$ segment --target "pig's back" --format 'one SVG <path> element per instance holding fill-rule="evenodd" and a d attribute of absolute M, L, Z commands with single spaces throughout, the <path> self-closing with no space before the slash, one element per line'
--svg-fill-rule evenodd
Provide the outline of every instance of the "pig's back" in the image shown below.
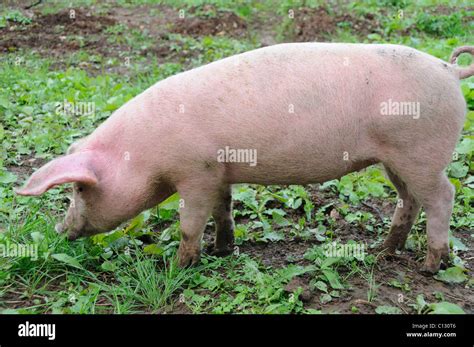
<path fill-rule="evenodd" d="M 391 135 L 383 131 L 406 128 L 414 134 L 417 128 L 433 122 L 439 102 L 431 99 L 433 94 L 459 93 L 458 82 L 450 66 L 440 60 L 408 47 L 392 45 L 377 45 L 301 43 L 277 45 L 256 50 L 221 60 L 170 78 L 155 85 L 164 90 L 170 104 L 169 125 L 177 133 L 176 142 L 184 134 L 192 134 L 187 141 L 195 141 L 192 147 L 202 149 L 204 157 L 215 158 L 218 150 L 226 147 L 237 149 L 253 149 L 257 151 L 258 165 L 254 167 L 244 163 L 227 165 L 231 182 L 276 183 L 304 183 L 324 181 L 378 161 L 375 141 L 381 136 L 387 136 L 388 143 Z M 423 120 L 414 123 L 407 118 L 382 116 L 379 105 L 389 100 L 415 101 L 427 106 L 421 108 Z M 273 172 L 274 182 L 269 182 L 268 172 Z M 455 95 L 453 103 L 459 104 L 459 95 Z"/>

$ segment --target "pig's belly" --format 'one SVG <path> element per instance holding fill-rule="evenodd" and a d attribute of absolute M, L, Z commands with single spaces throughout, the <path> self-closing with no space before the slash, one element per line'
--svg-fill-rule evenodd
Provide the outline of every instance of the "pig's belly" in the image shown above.
<path fill-rule="evenodd" d="M 379 161 L 373 159 L 347 163 L 346 165 L 332 164 L 328 164 L 323 168 L 320 163 L 316 164 L 310 161 L 302 161 L 298 163 L 288 163 L 284 166 L 270 163 L 259 164 L 259 168 L 257 169 L 241 164 L 229 164 L 227 167 L 227 182 L 233 184 L 240 183 L 244 183 L 268 185 L 309 184 L 320 183 L 339 178 L 349 173 L 360 170 L 378 162 Z"/>
<path fill-rule="evenodd" d="M 247 151 L 233 157 L 229 155 L 225 159 L 231 159 L 224 162 L 228 183 L 251 183 L 267 185 L 276 184 L 301 184 L 320 183 L 337 178 L 354 171 L 360 170 L 370 165 L 377 163 L 377 159 L 371 157 L 367 147 L 367 143 L 356 136 L 346 137 L 346 141 L 330 141 L 330 135 L 311 142 L 305 141 L 308 136 L 303 132 L 298 139 L 290 143 L 256 143 L 238 146 L 236 143 L 235 148 L 254 150 L 253 154 Z"/>

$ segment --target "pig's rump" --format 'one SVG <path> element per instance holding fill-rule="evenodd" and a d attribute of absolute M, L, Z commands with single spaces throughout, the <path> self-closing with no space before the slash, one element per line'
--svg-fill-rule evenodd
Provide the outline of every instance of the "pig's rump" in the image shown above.
<path fill-rule="evenodd" d="M 447 153 L 441 153 L 440 165 L 448 162 L 464 118 L 465 104 L 459 88 L 459 80 L 454 74 L 451 66 L 438 59 L 413 49 L 394 45 L 365 45 L 308 43 L 279 45 L 234 56 L 176 76 L 157 84 L 143 94 L 150 93 L 157 104 L 150 107 L 159 107 L 163 123 L 170 135 L 161 138 L 160 145 L 168 143 L 170 150 L 181 149 L 180 156 L 189 159 L 216 163 L 219 150 L 256 150 L 256 165 L 239 162 L 226 162 L 217 164 L 225 167 L 228 182 L 279 184 L 320 182 L 338 177 L 376 162 L 390 160 L 391 155 L 433 155 L 432 150 L 445 148 Z M 419 104 L 418 114 L 382 114 L 382 104 L 404 102 Z"/>

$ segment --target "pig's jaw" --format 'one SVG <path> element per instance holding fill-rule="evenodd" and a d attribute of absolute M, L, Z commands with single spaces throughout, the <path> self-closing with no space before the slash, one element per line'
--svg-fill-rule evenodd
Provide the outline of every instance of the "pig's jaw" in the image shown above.
<path fill-rule="evenodd" d="M 83 237 L 87 237 L 102 233 L 110 232 L 118 227 L 124 223 L 116 223 L 112 226 L 105 228 L 97 228 L 93 225 L 86 221 L 81 223 L 80 227 L 77 227 L 74 223 L 68 224 L 68 219 L 66 218 L 65 222 L 56 224 L 55 229 L 59 234 L 67 233 L 67 237 L 69 241 L 74 241 L 79 238 Z"/>
<path fill-rule="evenodd" d="M 55 230 L 58 234 L 62 234 L 66 232 L 67 230 L 67 229 L 64 224 L 65 223 L 57 223 L 55 226 Z M 79 235 L 79 233 L 73 231 L 69 231 L 67 236 L 69 241 L 73 241 L 77 239 Z"/>
<path fill-rule="evenodd" d="M 68 227 L 67 225 L 66 227 L 66 223 L 57 223 L 55 226 L 55 230 L 58 234 L 62 234 L 67 232 L 67 236 L 69 241 L 73 241 L 77 239 L 81 234 L 81 232 Z"/>

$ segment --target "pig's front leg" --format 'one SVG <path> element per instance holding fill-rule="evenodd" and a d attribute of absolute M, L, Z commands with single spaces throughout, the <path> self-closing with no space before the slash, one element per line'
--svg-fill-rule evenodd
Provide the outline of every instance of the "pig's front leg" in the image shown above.
<path fill-rule="evenodd" d="M 212 213 L 216 226 L 216 235 L 214 244 L 210 246 L 207 250 L 211 255 L 218 256 L 223 256 L 231 254 L 233 252 L 234 244 L 234 223 L 232 215 L 232 204 L 231 185 L 224 185 L 220 191 L 217 201 Z"/>
<path fill-rule="evenodd" d="M 197 180 L 182 183 L 177 189 L 182 201 L 179 211 L 180 215 L 181 239 L 180 245 L 178 250 L 179 266 L 183 267 L 196 264 L 200 261 L 201 247 L 201 242 L 203 234 L 207 221 L 210 216 L 219 194 L 217 186 L 210 183 Z"/>

